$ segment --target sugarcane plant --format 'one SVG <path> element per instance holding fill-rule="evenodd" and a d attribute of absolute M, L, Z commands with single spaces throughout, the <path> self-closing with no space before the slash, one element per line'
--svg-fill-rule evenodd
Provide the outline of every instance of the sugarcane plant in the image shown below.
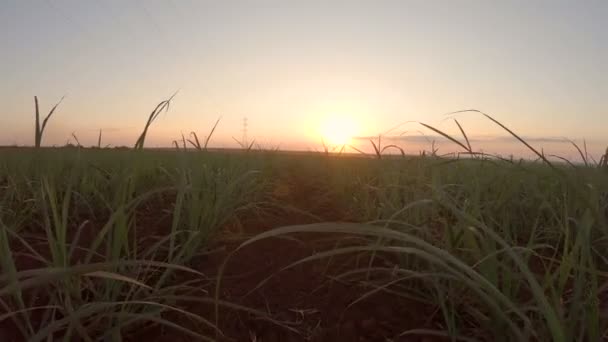
<path fill-rule="evenodd" d="M 177 95 L 176 91 L 170 98 L 159 103 L 151 113 L 148 118 L 145 125 L 143 130 L 136 142 L 134 146 L 135 149 L 143 149 L 144 147 L 145 140 L 148 130 L 151 125 L 161 112 L 165 111 L 166 113 L 169 109 L 172 99 Z"/>
<path fill-rule="evenodd" d="M 218 118 L 211 130 L 209 134 L 206 138 L 204 142 L 204 145 L 201 145 L 200 141 L 196 132 L 192 131 L 190 134 L 193 138 L 195 140 L 189 139 L 187 140 L 190 144 L 198 150 L 202 150 L 206 151 L 208 146 L 208 144 L 218 125 L 221 119 L 221 118 L 222 117 Z"/>
<path fill-rule="evenodd" d="M 63 100 L 65 96 L 61 98 L 57 104 L 52 108 L 42 122 L 42 125 L 40 125 L 40 120 L 39 105 L 38 101 L 37 96 L 34 96 L 35 106 L 35 147 L 40 148 L 44 131 L 49 120 L 54 113 L 56 109 Z"/>

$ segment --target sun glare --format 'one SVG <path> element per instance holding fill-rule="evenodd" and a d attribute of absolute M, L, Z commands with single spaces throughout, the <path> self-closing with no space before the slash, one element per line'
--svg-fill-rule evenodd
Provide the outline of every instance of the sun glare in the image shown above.
<path fill-rule="evenodd" d="M 326 144 L 333 145 L 335 146 L 349 144 L 354 136 L 357 134 L 357 129 L 355 121 L 347 116 L 339 115 L 329 115 L 321 122 L 320 133 Z"/>

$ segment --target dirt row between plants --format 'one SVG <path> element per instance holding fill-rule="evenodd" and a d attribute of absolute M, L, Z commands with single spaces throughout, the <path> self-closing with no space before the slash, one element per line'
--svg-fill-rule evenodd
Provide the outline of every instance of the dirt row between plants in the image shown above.
<path fill-rule="evenodd" d="M 256 242 L 234 252 L 237 247 L 247 238 L 280 226 L 311 223 L 316 220 L 303 214 L 281 212 L 274 215 L 257 216 L 242 220 L 236 229 L 227 229 L 210 247 L 213 252 L 190 265 L 216 281 L 220 265 L 226 262 L 218 299 L 258 311 L 253 313 L 221 306 L 219 318 L 220 340 L 261 342 L 290 341 L 436 341 L 443 340 L 427 336 L 401 333 L 414 329 L 439 329 L 440 313 L 437 307 L 425 304 L 417 300 L 382 291 L 369 295 L 374 289 L 370 284 L 383 285 L 392 280 L 389 272 L 397 263 L 389 258 L 375 258 L 372 266 L 388 270 L 380 275 L 371 274 L 366 278 L 360 274 L 356 277 L 337 277 L 355 269 L 363 269 L 369 265 L 369 255 L 352 254 L 302 263 L 290 268 L 284 268 L 302 259 L 339 246 L 360 245 L 367 242 L 354 236 L 313 234 L 301 234 L 271 238 Z M 324 189 L 294 178 L 280 185 L 282 200 L 327 221 L 345 220 L 343 209 L 337 207 L 328 194 L 318 192 Z M 173 330 L 156 328 L 133 336 L 133 340 L 149 340 L 162 341 L 191 340 L 186 336 L 178 337 Z M 212 305 L 189 303 L 184 308 L 205 317 L 215 317 Z M 203 293 L 214 298 L 216 282 L 212 281 Z"/>
<path fill-rule="evenodd" d="M 174 305 L 216 323 L 215 306 L 210 303 L 216 296 L 228 305 L 219 305 L 218 333 L 180 314 L 163 314 L 163 318 L 196 332 L 223 341 L 246 341 L 255 342 L 295 341 L 438 341 L 430 337 L 402 333 L 414 329 L 439 329 L 440 313 L 437 307 L 425 304 L 418 300 L 383 291 L 370 294 L 375 288 L 369 284 L 381 286 L 392 280 L 390 271 L 397 263 L 389 257 L 376 257 L 372 266 L 386 270 L 380 273 L 360 274 L 355 277 L 342 277 L 346 272 L 363 269 L 370 265 L 369 255 L 353 254 L 302 263 L 287 269 L 285 267 L 299 260 L 336 247 L 352 246 L 368 243 L 359 237 L 331 234 L 300 234 L 262 240 L 235 251 L 241 243 L 251 237 L 276 227 L 324 221 L 348 220 L 346 210 L 338 207 L 323 187 L 308 183 L 292 175 L 290 179 L 284 181 L 276 192 L 277 202 L 286 203 L 302 211 L 278 210 L 244 215 L 237 224 L 227 227 L 216 236 L 208 247 L 210 252 L 191 261 L 188 266 L 204 274 L 206 279 L 178 278 L 172 283 L 178 285 L 189 283 L 196 287 L 196 291 L 189 294 L 194 300 L 178 302 Z M 170 225 L 171 198 L 165 198 L 142 209 L 138 216 L 138 238 L 161 237 Z M 125 330 L 127 341 L 193 341 L 194 337 L 175 329 L 155 324 L 145 324 Z M 19 334 L 8 319 L 0 325 L 1 340 L 18 341 Z M 89 224 L 81 233 L 79 243 L 88 247 L 101 223 Z M 27 258 L 18 258 L 17 263 L 20 270 L 43 266 Z M 216 290 L 220 269 L 225 262 L 225 267 L 218 293 Z M 40 254 L 47 255 L 49 251 L 41 250 Z M 207 303 L 199 302 L 196 298 L 205 299 Z M 45 304 L 43 295 L 39 305 Z"/>
<path fill-rule="evenodd" d="M 380 291 L 365 298 L 374 288 L 351 278 L 338 279 L 338 276 L 352 270 L 367 267 L 370 258 L 359 255 L 353 255 L 307 262 L 285 269 L 288 265 L 319 252 L 335 246 L 336 241 L 352 244 L 361 243 L 356 238 L 305 234 L 288 238 L 272 238 L 254 243 L 232 253 L 238 245 L 238 241 L 217 242 L 216 246 L 221 249 L 195 261 L 195 268 L 214 280 L 199 293 L 204 296 L 214 298 L 219 267 L 228 259 L 221 283 L 219 295 L 220 300 L 258 311 L 253 313 L 221 306 L 219 318 L 220 340 L 231 341 L 437 341 L 427 336 L 408 335 L 400 336 L 403 332 L 413 329 L 435 328 L 440 314 L 436 307 L 423 304 L 419 301 Z M 134 335 L 132 340 L 177 341 L 188 341 L 192 337 L 176 335 L 174 330 L 156 327 Z M 181 303 L 181 307 L 214 321 L 215 314 L 213 304 Z M 374 261 L 374 267 L 382 267 L 389 270 L 395 265 L 390 259 L 378 258 Z M 192 330 L 210 334 L 198 326 L 185 324 Z M 383 274 L 377 283 L 381 285 L 387 282 L 387 274 Z M 374 282 L 374 274 L 369 277 L 369 284 Z"/>

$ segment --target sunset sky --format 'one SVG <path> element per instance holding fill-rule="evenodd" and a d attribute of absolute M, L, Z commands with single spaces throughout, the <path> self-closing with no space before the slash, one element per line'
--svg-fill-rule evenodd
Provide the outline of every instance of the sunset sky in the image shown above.
<path fill-rule="evenodd" d="M 193 130 L 204 136 L 219 116 L 223 117 L 212 146 L 235 146 L 232 136 L 240 138 L 243 117 L 249 118 L 249 137 L 268 147 L 280 146 L 284 149 L 320 149 L 321 136 L 335 144 L 344 141 L 367 148 L 370 143 L 354 137 L 375 136 L 404 121 L 422 121 L 455 134 L 454 121 L 444 120 L 445 113 L 470 108 L 486 111 L 537 145 L 567 156 L 573 151 L 566 145 L 555 141 L 565 137 L 581 141 L 585 137 L 591 150 L 597 153 L 608 144 L 608 1 L 300 1 L 90 0 L 1 0 L 0 13 L 0 144 L 33 144 L 33 95 L 37 95 L 45 112 L 63 95 L 67 96 L 49 126 L 44 145 L 63 145 L 74 131 L 84 145 L 96 144 L 97 131 L 103 128 L 105 144 L 132 146 L 149 112 L 160 101 L 179 91 L 169 112 L 154 123 L 147 146 L 169 146 L 173 140 Z M 496 150 L 507 151 L 513 146 L 504 133 L 477 114 L 457 116 L 474 141 L 491 141 Z M 433 133 L 412 122 L 390 133 L 409 136 L 398 141 L 411 150 L 419 148 L 421 132 L 433 137 Z"/>

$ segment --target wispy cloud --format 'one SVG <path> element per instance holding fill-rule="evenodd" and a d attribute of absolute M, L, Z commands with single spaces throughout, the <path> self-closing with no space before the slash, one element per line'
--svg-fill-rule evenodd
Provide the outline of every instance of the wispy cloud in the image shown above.
<path fill-rule="evenodd" d="M 382 136 L 383 140 L 396 142 L 425 143 L 435 141 L 448 140 L 444 137 L 439 135 L 402 135 L 400 136 Z M 490 143 L 511 142 L 517 141 L 513 136 L 478 136 L 476 137 L 469 137 L 469 142 L 486 142 Z M 568 138 L 562 137 L 544 137 L 520 136 L 526 141 L 530 143 L 569 143 Z M 376 140 L 379 136 L 358 136 L 352 138 L 355 140 Z M 454 135 L 455 138 L 462 139 L 462 136 Z"/>
<path fill-rule="evenodd" d="M 84 131 L 92 131 L 97 132 L 101 129 L 104 133 L 122 131 L 135 129 L 137 127 L 131 126 L 127 127 L 115 127 L 95 128 L 91 128 Z"/>
<path fill-rule="evenodd" d="M 443 137 L 438 136 L 424 135 L 408 136 L 404 135 L 402 136 L 382 136 L 382 139 L 386 141 L 399 142 L 423 143 L 429 142 L 434 140 L 443 139 Z M 352 138 L 355 140 L 366 140 L 364 141 L 373 140 L 377 140 L 379 136 L 358 136 Z"/>
<path fill-rule="evenodd" d="M 567 138 L 563 137 L 539 137 L 525 136 L 521 136 L 522 139 L 530 143 L 562 143 L 569 142 Z M 515 137 L 509 136 L 496 136 L 492 137 L 484 137 L 486 138 L 478 137 L 471 140 L 473 141 L 477 141 L 481 142 L 485 141 L 492 142 L 509 142 L 516 141 Z"/>

